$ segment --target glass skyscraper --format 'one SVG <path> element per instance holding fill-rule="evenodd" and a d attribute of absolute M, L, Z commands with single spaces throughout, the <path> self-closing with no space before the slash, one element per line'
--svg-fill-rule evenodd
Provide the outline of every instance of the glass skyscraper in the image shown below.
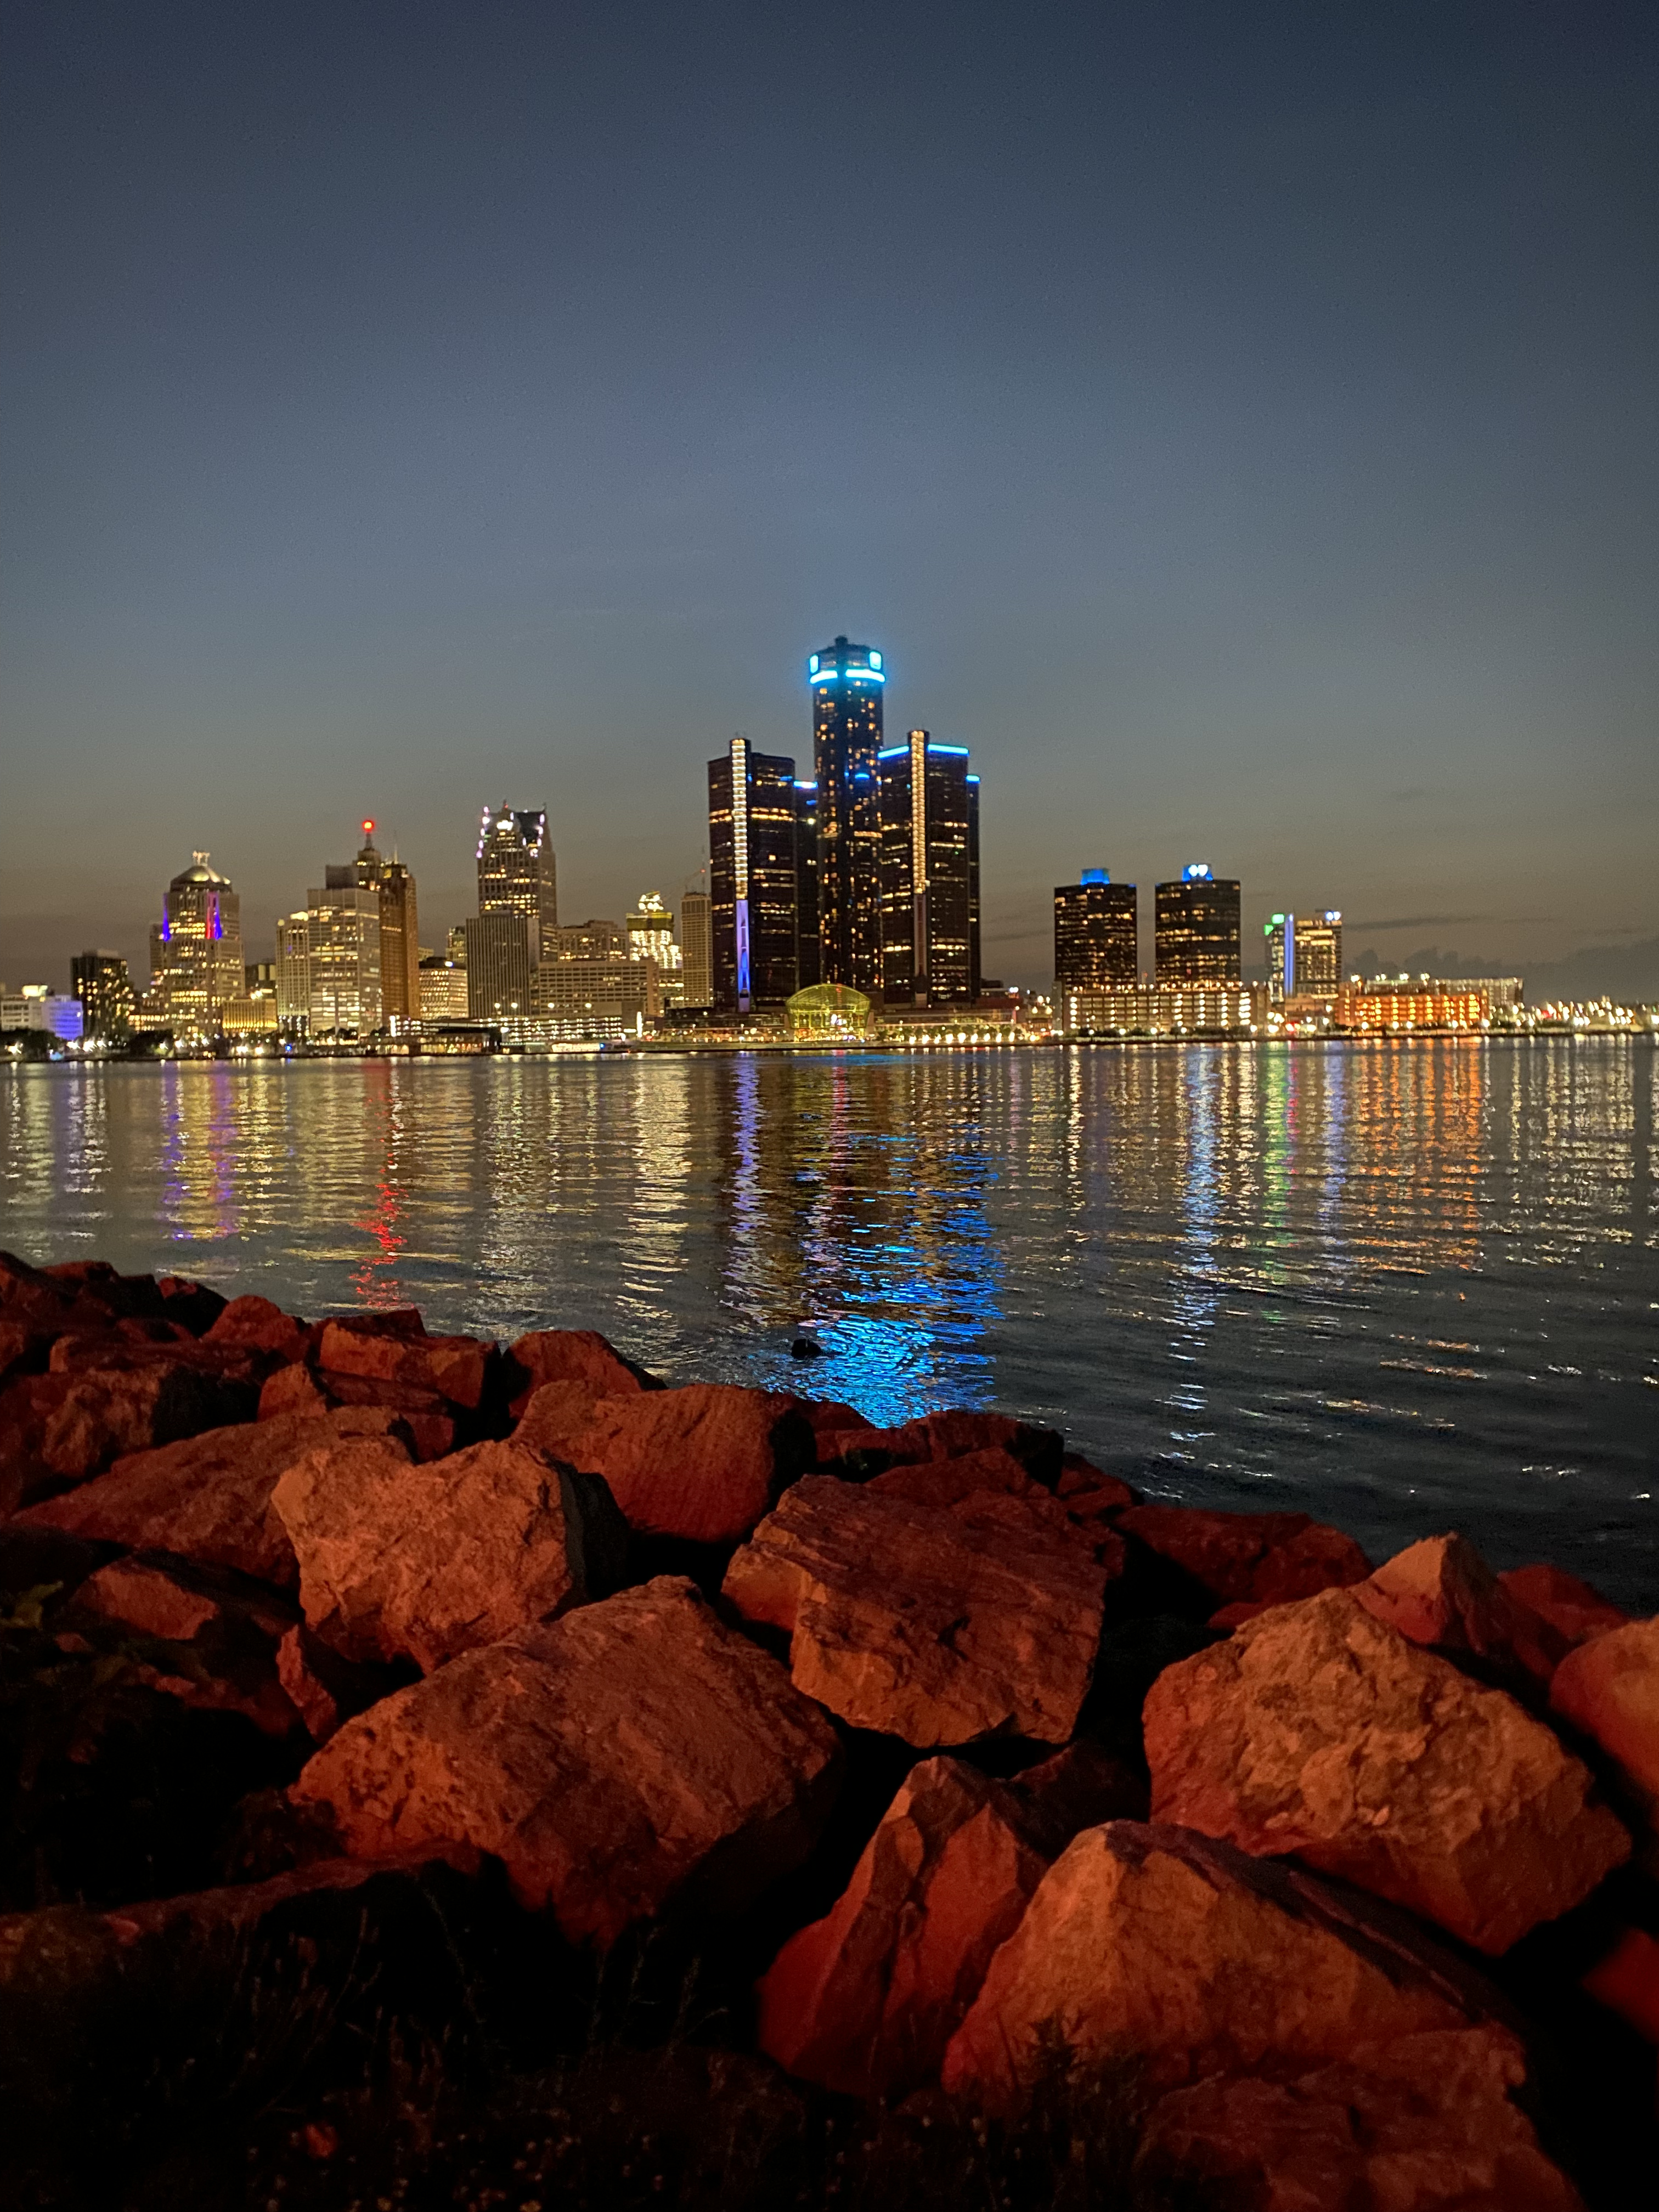
<path fill-rule="evenodd" d="M 503 806 L 483 809 L 477 854 L 478 914 L 482 915 L 518 914 L 536 925 L 532 935 L 532 961 L 539 959 L 539 932 L 557 926 L 556 862 L 548 838 L 546 816 L 544 811 L 515 811 Z"/>
<path fill-rule="evenodd" d="M 1056 887 L 1054 895 L 1055 983 L 1062 993 L 1134 987 L 1138 982 L 1138 896 L 1135 884 L 1111 883 L 1108 870 L 1083 869 L 1078 884 Z"/>
<path fill-rule="evenodd" d="M 975 946 L 976 862 L 967 748 L 938 744 L 925 729 L 910 731 L 905 744 L 883 749 L 878 757 L 882 842 L 883 995 L 889 1005 L 921 1006 L 970 1003 L 977 993 Z"/>
<path fill-rule="evenodd" d="M 1237 879 L 1215 879 L 1209 864 L 1189 864 L 1177 880 L 1158 884 L 1155 894 L 1155 973 L 1157 983 L 1237 982 L 1242 976 L 1240 884 Z"/>
<path fill-rule="evenodd" d="M 812 699 L 815 774 L 817 803 L 817 879 L 819 981 L 850 986 L 878 1000 L 883 994 L 881 825 L 879 762 L 883 742 L 883 691 L 886 676 L 881 652 L 841 637 L 808 659 L 808 680 Z"/>
<path fill-rule="evenodd" d="M 797 786 L 793 757 L 759 753 L 741 736 L 732 738 L 726 755 L 708 763 L 710 886 L 714 1008 L 722 1012 L 745 1015 L 763 1006 L 781 1006 L 799 987 L 797 834 Z"/>

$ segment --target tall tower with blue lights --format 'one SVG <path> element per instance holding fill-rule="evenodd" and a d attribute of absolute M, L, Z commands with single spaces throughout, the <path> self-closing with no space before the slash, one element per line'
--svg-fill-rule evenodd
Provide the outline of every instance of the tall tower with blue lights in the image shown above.
<path fill-rule="evenodd" d="M 808 681 L 812 700 L 815 777 L 817 788 L 819 980 L 849 986 L 880 1000 L 884 985 L 882 939 L 882 827 L 878 759 L 883 748 L 883 693 L 886 675 L 882 652 L 840 637 L 808 658 Z"/>

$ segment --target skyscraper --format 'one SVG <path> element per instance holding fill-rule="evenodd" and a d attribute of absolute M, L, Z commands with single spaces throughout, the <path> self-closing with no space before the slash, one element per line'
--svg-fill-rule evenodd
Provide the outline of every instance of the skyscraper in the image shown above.
<path fill-rule="evenodd" d="M 808 988 L 822 980 L 819 935 L 817 787 L 815 781 L 798 778 L 795 787 L 796 814 L 797 917 L 799 988 Z"/>
<path fill-rule="evenodd" d="M 82 1008 L 82 1035 L 86 1039 L 101 1042 L 123 1042 L 130 1036 L 137 1002 L 126 962 L 118 952 L 91 949 L 70 958 L 71 992 Z"/>
<path fill-rule="evenodd" d="M 1264 927 L 1269 964 L 1269 992 L 1275 1004 L 1297 997 L 1334 998 L 1343 985 L 1341 911 L 1329 908 L 1303 915 L 1274 914 Z"/>
<path fill-rule="evenodd" d="M 668 1007 L 682 1004 L 684 957 L 682 946 L 674 935 L 674 917 L 659 894 L 653 891 L 641 894 L 635 908 L 625 917 L 628 957 L 635 960 L 650 960 L 654 963 L 662 1006 Z"/>
<path fill-rule="evenodd" d="M 689 1009 L 708 1009 L 714 1005 L 714 969 L 710 896 L 700 891 L 687 891 L 682 896 L 680 921 L 684 964 L 683 1005 Z"/>
<path fill-rule="evenodd" d="M 810 656 L 807 672 L 812 702 L 817 811 L 817 891 L 821 981 L 850 986 L 879 1000 L 883 989 L 881 860 L 882 842 L 878 762 L 883 739 L 882 696 L 885 677 L 882 653 L 838 636 L 831 645 Z"/>
<path fill-rule="evenodd" d="M 708 763 L 710 872 L 715 1005 L 720 1011 L 744 1015 L 761 1007 L 782 1006 L 798 987 L 796 786 L 793 758 L 759 753 L 741 735 L 732 738 L 726 755 Z"/>
<path fill-rule="evenodd" d="M 392 1028 L 421 1016 L 417 901 L 415 880 L 407 866 L 396 860 L 386 860 L 373 844 L 374 820 L 366 818 L 362 823 L 365 842 L 357 857 L 356 873 L 359 885 L 377 890 L 379 901 L 381 1009 L 383 1020 Z"/>
<path fill-rule="evenodd" d="M 1138 900 L 1135 884 L 1113 884 L 1106 869 L 1083 869 L 1078 884 L 1056 887 L 1054 894 L 1055 983 L 1060 993 L 1133 987 L 1138 981 Z"/>
<path fill-rule="evenodd" d="M 555 856 L 548 841 L 545 811 L 511 810 L 504 805 L 483 811 L 477 854 L 478 910 L 480 915 L 512 913 L 524 916 L 539 929 L 556 926 L 558 921 Z M 538 940 L 532 948 L 532 964 L 539 957 Z"/>
<path fill-rule="evenodd" d="M 496 909 L 463 922 L 469 1018 L 492 1022 L 529 1019 L 537 1012 L 539 1000 L 538 951 L 540 930 L 534 917 L 523 912 Z"/>
<path fill-rule="evenodd" d="M 384 1022 L 380 927 L 380 856 L 373 843 L 371 822 L 365 825 L 365 843 L 351 863 L 325 865 L 324 886 L 308 890 L 306 915 L 306 939 L 309 984 L 308 1035 L 313 1038 L 366 1038 L 380 1030 Z M 283 1001 L 279 988 L 279 1019 Z"/>
<path fill-rule="evenodd" d="M 911 730 L 904 744 L 882 750 L 878 757 L 882 857 L 883 996 L 892 1006 L 969 1004 L 975 994 L 969 797 L 967 748 L 938 744 L 925 729 Z"/>
<path fill-rule="evenodd" d="M 1155 893 L 1155 974 L 1158 983 L 1237 982 L 1241 979 L 1240 885 L 1237 879 L 1216 879 L 1208 863 L 1184 866 L 1180 880 L 1158 884 Z"/>
<path fill-rule="evenodd" d="M 143 1018 L 147 1024 L 168 1027 L 181 1034 L 211 1034 L 220 1008 L 242 994 L 245 986 L 239 898 L 228 879 L 210 867 L 207 852 L 194 853 L 191 866 L 173 878 L 164 896 L 162 919 L 150 932 L 151 980 L 143 1002 Z"/>
<path fill-rule="evenodd" d="M 278 920 L 276 929 L 276 1001 L 279 1028 L 289 1033 L 303 1035 L 308 1030 L 311 1012 L 308 912 L 302 908 Z"/>
<path fill-rule="evenodd" d="M 975 773 L 966 776 L 969 884 L 969 930 L 972 996 L 976 1001 L 981 995 L 983 982 L 981 944 L 980 803 L 981 779 Z"/>

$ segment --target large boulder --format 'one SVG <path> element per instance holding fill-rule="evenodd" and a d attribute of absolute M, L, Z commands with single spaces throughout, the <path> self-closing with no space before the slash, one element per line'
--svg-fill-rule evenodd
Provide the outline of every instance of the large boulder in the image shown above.
<path fill-rule="evenodd" d="M 838 1781 L 840 1745 L 825 1718 L 791 1686 L 781 1666 L 723 1624 L 685 1578 L 662 1577 L 459 1658 L 345 1724 L 303 1770 L 292 1791 L 296 1802 L 326 1807 L 351 1854 L 362 1856 L 467 1845 L 498 1856 L 521 1904 L 550 1909 L 567 1936 L 606 1948 L 628 1928 L 678 1899 L 734 1911 L 806 1855 L 825 1818 Z"/>
<path fill-rule="evenodd" d="M 199 1710 L 239 1712 L 268 1735 L 284 1737 L 295 1729 L 301 1717 L 280 1677 L 276 1655 L 282 1641 L 296 1626 L 293 1606 L 264 1586 L 168 1553 L 133 1553 L 110 1561 L 81 1583 L 58 1617 L 59 1626 L 74 1633 L 94 1623 L 119 1628 L 129 1640 L 125 1656 L 133 1678 Z"/>
<path fill-rule="evenodd" d="M 1510 2099 L 1524 2078 L 1522 2059 L 1511 2036 L 1486 2029 L 1426 2031 L 1366 2053 L 1363 2064 L 1340 2061 L 1291 2078 L 1218 2077 L 1168 2093 L 1152 2106 L 1136 2160 L 1137 2178 L 1157 2191 L 1200 2192 L 1207 2206 L 1263 2208 L 1263 2212 L 1583 2212 L 1577 2190 L 1540 2150 L 1530 2123 Z"/>
<path fill-rule="evenodd" d="M 434 1392 L 452 1405 L 475 1412 L 482 1402 L 495 1346 L 465 1335 L 428 1336 L 422 1326 L 417 1332 L 376 1327 L 377 1316 L 328 1320 L 319 1331 L 315 1362 L 321 1370 L 383 1382 L 406 1383 Z"/>
<path fill-rule="evenodd" d="M 1228 1512 L 1160 1504 L 1131 1505 L 1115 1515 L 1114 1526 L 1189 1577 L 1218 1609 L 1228 1609 L 1227 1626 L 1258 1609 L 1360 1582 L 1370 1570 L 1361 1547 L 1345 1534 L 1301 1512 L 1258 1513 Z"/>
<path fill-rule="evenodd" d="M 1624 1785 L 1652 1827 L 1659 1830 L 1659 1616 L 1612 1629 L 1579 1645 L 1563 1660 L 1553 1678 L 1549 1699 L 1553 1710 L 1597 1745 L 1613 1763 Z"/>
<path fill-rule="evenodd" d="M 1335 1590 L 1268 1611 L 1227 1639 L 1164 1671 L 1152 1686 L 1143 1715 L 1155 1820 L 1183 1824 L 1259 1854 L 1291 1855 L 1408 1907 L 1486 1953 L 1501 1954 L 1531 1928 L 1577 1905 L 1630 1851 L 1630 1838 L 1615 1814 L 1590 1798 L 1591 1776 L 1553 1734 L 1504 1692 L 1486 1686 L 1376 1619 L 1352 1590 Z"/>
<path fill-rule="evenodd" d="M 124 1459 L 106 1474 L 74 1491 L 27 1509 L 17 1519 L 25 1527 L 54 1528 L 134 1549 L 171 1552 L 289 1589 L 298 1581 L 298 1568 L 285 1528 L 271 1501 L 275 1486 L 287 1468 L 327 1438 L 373 1436 L 401 1442 L 394 1416 L 377 1409 L 337 1411 L 316 1419 L 298 1415 L 217 1429 Z"/>
<path fill-rule="evenodd" d="M 784 1947 L 757 1988 L 759 2047 L 791 2072 L 833 2089 L 866 2097 L 908 2091 L 933 2075 L 997 1951 L 1017 1926 L 1048 1863 L 1021 1832 L 1016 1802 L 1000 1785 L 955 1759 L 936 1757 L 914 1768 L 859 1861 L 848 1888 L 827 1917 L 799 1931 Z"/>
<path fill-rule="evenodd" d="M 533 1392 L 549 1382 L 574 1381 L 587 1384 L 601 1395 L 630 1395 L 662 1387 L 659 1380 L 617 1350 L 599 1332 L 583 1329 L 534 1331 L 520 1338 L 507 1348 L 505 1359 L 505 1382 L 513 1418 L 521 1417 Z"/>
<path fill-rule="evenodd" d="M 556 1468 L 511 1442 L 485 1442 L 430 1463 L 410 1467 L 406 1452 L 382 1437 L 332 1443 L 295 1462 L 279 1479 L 272 1496 L 299 1562 L 301 1601 L 310 1628 L 343 1656 L 363 1662 L 412 1658 L 427 1674 L 457 1654 L 498 1641 L 514 1630 L 611 1592 L 623 1578 L 628 1538 L 625 1523 L 601 1480 Z"/>
<path fill-rule="evenodd" d="M 1569 1645 L 1561 1634 L 1499 1581 L 1467 1539 L 1455 1534 L 1420 1540 L 1393 1557 L 1353 1589 L 1367 1610 L 1414 1643 L 1516 1687 L 1547 1684 Z"/>
<path fill-rule="evenodd" d="M 1289 1864 L 1254 1859 L 1228 1844 L 1168 1825 L 1113 1821 L 1079 1834 L 1045 1875 L 1016 1931 L 994 1956 L 979 1995 L 948 2047 L 941 2075 L 945 2087 L 1003 2112 L 1016 2110 L 1052 2064 L 1057 2032 L 1072 2065 L 1086 2071 L 1133 2058 L 1152 2088 L 1274 2066 L 1306 2069 L 1424 2032 L 1463 2029 L 1486 2018 L 1493 2002 L 1475 1978 L 1401 1917 L 1328 1887 Z"/>
<path fill-rule="evenodd" d="M 343 1408 L 379 1407 L 395 1418 L 409 1439 L 416 1457 L 423 1461 L 445 1457 L 456 1449 L 457 1410 L 436 1392 L 410 1382 L 319 1371 L 300 1361 L 281 1368 L 266 1380 L 259 1397 L 258 1417 L 262 1421 L 292 1414 L 319 1415 Z"/>
<path fill-rule="evenodd" d="M 1064 1454 L 1063 1438 L 1054 1431 L 996 1413 L 949 1409 L 923 1416 L 892 1429 L 878 1430 L 856 1413 L 842 1426 L 830 1425 L 837 1408 L 825 1409 L 813 1422 L 818 1438 L 818 1464 L 854 1479 L 863 1479 L 894 1468 L 1000 1450 L 1012 1454 L 1043 1487 L 1053 1488 L 1060 1477 Z"/>
<path fill-rule="evenodd" d="M 1534 1564 L 1499 1572 L 1498 1579 L 1506 1591 L 1552 1626 L 1571 1648 L 1607 1629 L 1624 1626 L 1632 1617 L 1606 1598 L 1590 1584 L 1558 1567 L 1546 1564 Z"/>
<path fill-rule="evenodd" d="M 311 1335 L 304 1322 L 285 1312 L 272 1302 L 257 1295 L 246 1294 L 230 1299 L 204 1333 L 202 1340 L 206 1345 L 229 1346 L 266 1353 L 286 1364 L 301 1360 L 307 1354 Z"/>
<path fill-rule="evenodd" d="M 1005 1733 L 1060 1743 L 1070 1737 L 1088 1686 L 1099 1638 L 1107 1576 L 1072 1531 L 1051 1526 L 1052 1502 L 976 1492 L 951 1508 L 929 1505 L 818 1475 L 798 1482 L 731 1562 L 724 1593 L 745 1617 L 790 1632 L 792 1676 L 798 1686 L 853 1725 L 887 1732 L 925 1750 Z"/>
<path fill-rule="evenodd" d="M 718 1544 L 738 1541 L 752 1530 L 785 1486 L 814 1463 L 815 1439 L 797 1401 L 790 1395 L 732 1386 L 701 1384 L 621 1395 L 601 1395 L 590 1383 L 568 1380 L 550 1383 L 532 1395 L 514 1437 L 521 1445 L 571 1467 L 604 1477 L 630 1527 L 644 1534 Z"/>
<path fill-rule="evenodd" d="M 258 1392 L 184 1358 L 170 1358 L 163 1352 L 91 1371 L 53 1372 L 15 1379 L 0 1395 L 0 1513 L 65 1484 L 82 1483 L 100 1474 L 121 1456 L 196 1435 L 204 1430 L 252 1419 Z"/>

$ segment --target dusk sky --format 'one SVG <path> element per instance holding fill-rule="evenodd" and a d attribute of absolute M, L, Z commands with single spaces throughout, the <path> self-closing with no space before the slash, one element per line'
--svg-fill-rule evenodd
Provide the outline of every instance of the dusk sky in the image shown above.
<path fill-rule="evenodd" d="M 473 908 L 472 840 L 484 801 L 549 808 L 564 919 L 618 915 L 647 888 L 677 899 L 704 856 L 707 761 L 735 732 L 810 763 L 805 654 L 842 631 L 888 656 L 888 722 L 970 745 L 982 778 L 987 969 L 1028 983 L 1052 974 L 1050 890 L 1091 864 L 1150 887 L 1193 859 L 1243 879 L 1248 946 L 1272 908 L 1341 906 L 1351 954 L 1659 997 L 1659 13 L 1640 6 L 1010 6 L 143 4 L 9 0 L 4 76 L 3 773 L 0 976 L 65 983 L 71 951 L 113 945 L 142 973 L 165 881 L 204 848 L 240 890 L 250 958 L 372 813 L 417 875 L 425 942 Z"/>

